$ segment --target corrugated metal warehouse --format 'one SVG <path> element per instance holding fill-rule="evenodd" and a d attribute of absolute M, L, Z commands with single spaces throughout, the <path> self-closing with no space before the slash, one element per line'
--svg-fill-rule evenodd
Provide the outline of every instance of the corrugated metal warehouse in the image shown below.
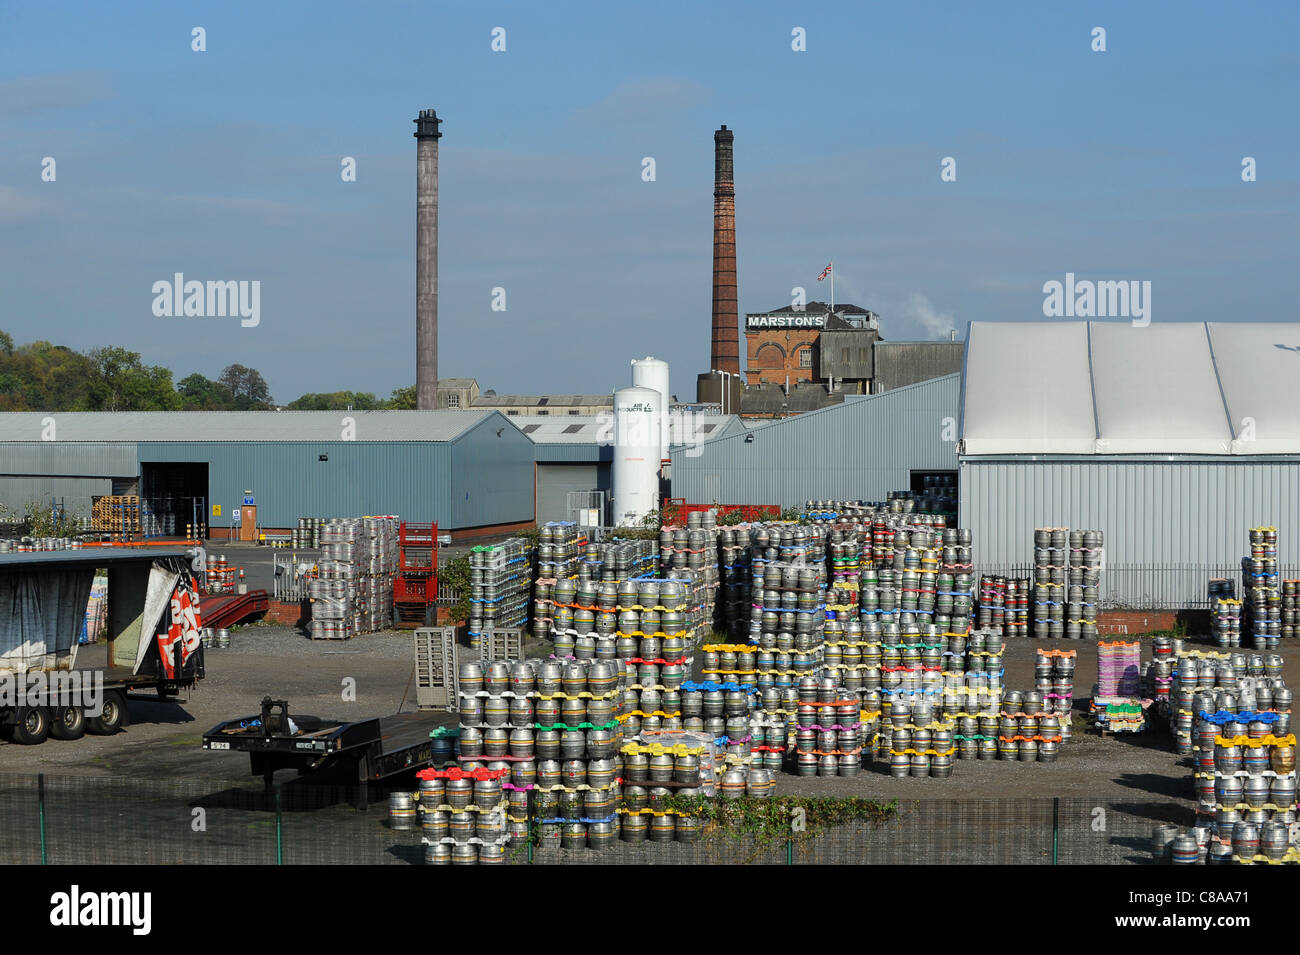
<path fill-rule="evenodd" d="M 534 444 L 503 415 L 490 411 L 245 412 L 0 414 L 0 502 L 20 512 L 29 501 L 60 498 L 71 513 L 89 517 L 92 496 L 114 493 L 133 494 L 157 503 L 155 513 L 163 533 L 183 533 L 197 500 L 216 537 L 228 531 L 230 510 L 241 505 L 246 489 L 254 493 L 260 526 L 267 530 L 293 528 L 298 518 L 387 513 L 416 521 L 434 521 L 449 531 L 504 528 L 533 522 Z"/>
<path fill-rule="evenodd" d="M 589 495 L 603 496 L 606 506 L 612 486 L 613 436 L 612 418 L 608 415 L 574 416 L 520 416 L 509 418 L 535 443 L 536 477 L 536 519 L 541 522 L 578 519 L 569 505 L 571 492 L 579 500 Z M 690 447 L 747 430 L 738 415 L 686 414 L 674 412 L 670 417 L 670 438 L 675 445 Z"/>
<path fill-rule="evenodd" d="M 952 374 L 878 395 L 846 398 L 843 404 L 789 418 L 778 419 L 745 433 L 735 432 L 693 448 L 672 450 L 672 495 L 693 504 L 755 504 L 794 507 L 816 499 L 857 500 L 884 500 L 889 492 L 911 488 L 914 473 L 956 473 L 957 461 L 955 454 L 960 376 Z"/>
<path fill-rule="evenodd" d="M 1263 525 L 1279 528 L 1279 565 L 1295 577 L 1300 529 L 1300 329 L 1289 323 L 1171 323 L 1136 328 L 1128 323 L 972 323 L 963 377 L 959 488 L 961 524 L 972 529 L 977 564 L 1026 568 L 1033 560 L 1032 531 L 1037 525 L 1095 529 L 1105 532 L 1106 568 L 1102 575 L 1102 600 L 1117 605 L 1178 608 L 1205 606 L 1208 577 L 1235 575 L 1241 557 L 1249 553 L 1248 528 Z"/>

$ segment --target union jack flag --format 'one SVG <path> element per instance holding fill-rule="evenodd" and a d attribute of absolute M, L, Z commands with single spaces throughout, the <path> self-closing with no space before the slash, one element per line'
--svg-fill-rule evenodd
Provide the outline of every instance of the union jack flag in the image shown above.
<path fill-rule="evenodd" d="M 827 266 L 819 276 L 818 281 L 822 281 L 831 273 L 832 269 L 832 265 L 828 264 Z"/>

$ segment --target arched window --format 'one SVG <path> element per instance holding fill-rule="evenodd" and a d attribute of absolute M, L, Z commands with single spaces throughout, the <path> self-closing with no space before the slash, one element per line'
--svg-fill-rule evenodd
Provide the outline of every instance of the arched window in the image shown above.
<path fill-rule="evenodd" d="M 759 347 L 755 354 L 755 367 L 762 369 L 779 369 L 784 367 L 785 353 L 781 346 L 774 343 L 766 343 Z"/>

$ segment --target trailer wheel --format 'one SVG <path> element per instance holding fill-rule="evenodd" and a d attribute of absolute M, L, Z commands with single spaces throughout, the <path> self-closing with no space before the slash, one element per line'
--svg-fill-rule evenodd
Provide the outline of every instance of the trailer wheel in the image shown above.
<path fill-rule="evenodd" d="M 98 716 L 88 717 L 86 721 L 86 729 L 93 734 L 100 735 L 111 735 L 118 732 L 129 724 L 129 716 L 127 710 L 125 698 L 121 691 L 113 690 L 105 693 L 102 703 L 102 713 Z"/>
<path fill-rule="evenodd" d="M 49 735 L 53 738 L 61 740 L 77 740 L 84 736 L 86 729 L 86 717 L 83 709 L 76 706 L 67 706 L 55 707 L 50 710 L 50 726 Z"/>
<path fill-rule="evenodd" d="M 50 726 L 49 712 L 44 708 L 40 707 L 24 707 L 17 712 L 17 719 L 13 727 L 12 739 L 15 743 L 23 745 L 33 745 L 43 743 L 49 734 Z"/>

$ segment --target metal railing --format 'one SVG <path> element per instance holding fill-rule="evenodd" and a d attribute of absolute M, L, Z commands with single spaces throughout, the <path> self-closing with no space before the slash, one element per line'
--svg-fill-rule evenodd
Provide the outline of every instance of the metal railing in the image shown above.
<path fill-rule="evenodd" d="M 296 561 L 293 551 L 283 557 L 277 550 L 272 550 L 273 566 L 273 599 L 283 602 L 293 603 L 309 599 L 311 575 L 304 573 L 298 573 L 298 565 L 305 561 Z"/>
<path fill-rule="evenodd" d="M 1210 579 L 1221 578 L 1231 581 L 1238 597 L 1243 593 L 1240 564 L 1231 565 L 1200 563 L 1159 565 L 1106 565 L 1101 569 L 1098 598 L 1099 608 L 1109 610 L 1210 609 L 1209 586 Z M 990 575 L 1033 579 L 1034 569 L 1031 564 L 981 564 L 977 562 L 974 569 L 977 576 Z M 1300 565 L 1279 566 L 1280 579 L 1300 578 Z"/>
<path fill-rule="evenodd" d="M 369 810 L 354 808 L 355 789 L 286 779 L 267 794 L 257 780 L 36 775 L 0 775 L 0 862 L 11 864 L 424 864 L 421 829 L 393 830 L 387 821 L 387 792 L 372 786 Z M 707 830 L 694 843 L 613 841 L 604 849 L 509 845 L 505 861 L 515 864 L 997 864 L 1151 864 L 1150 837 L 1157 823 L 1193 824 L 1193 812 L 1188 801 L 1137 793 L 1132 800 L 1086 798 L 937 798 L 899 801 L 896 810 L 877 826 L 862 821 L 811 835 L 776 836 L 758 844 L 751 835 Z M 394 788 L 411 791 L 413 783 Z"/>

